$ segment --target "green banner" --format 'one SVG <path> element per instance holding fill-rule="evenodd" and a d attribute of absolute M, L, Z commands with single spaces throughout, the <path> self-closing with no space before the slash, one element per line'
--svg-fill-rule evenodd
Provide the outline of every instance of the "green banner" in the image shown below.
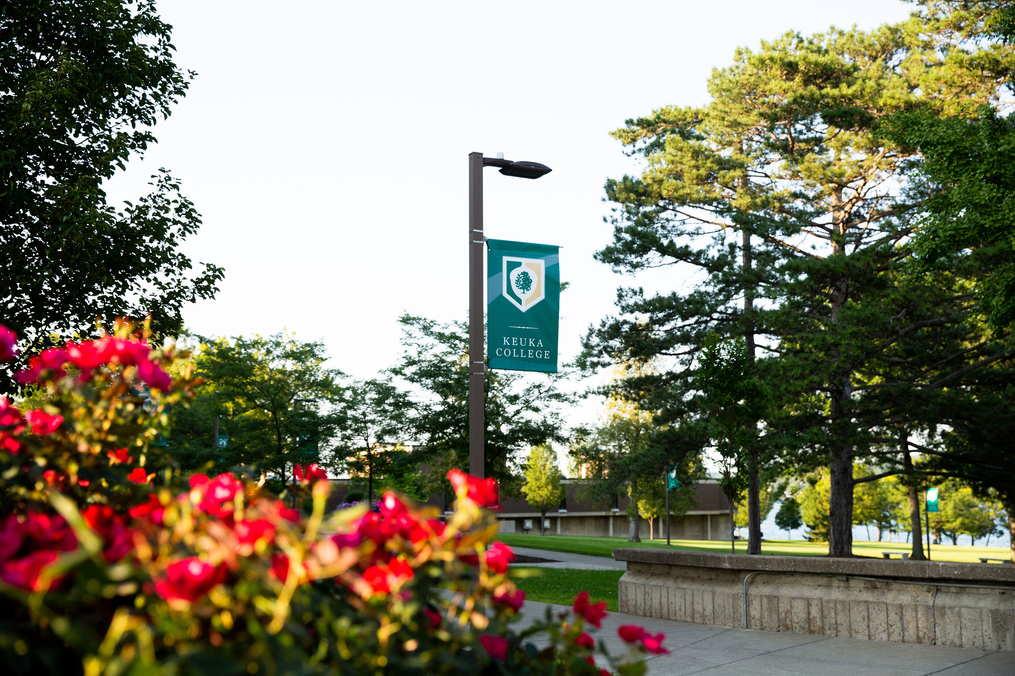
<path fill-rule="evenodd" d="M 487 343 L 489 368 L 547 372 L 558 372 L 558 350 L 560 278 L 558 246 L 488 239 Z"/>
<path fill-rule="evenodd" d="M 926 512 L 939 512 L 938 493 L 938 488 L 928 488 L 926 492 Z"/>

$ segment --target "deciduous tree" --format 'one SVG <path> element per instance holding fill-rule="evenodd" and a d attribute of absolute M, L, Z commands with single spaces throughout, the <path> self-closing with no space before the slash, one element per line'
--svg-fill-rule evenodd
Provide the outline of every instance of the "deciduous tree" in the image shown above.
<path fill-rule="evenodd" d="M 446 491 L 445 475 L 448 469 L 467 467 L 469 442 L 468 417 L 468 332 L 463 322 L 443 324 L 421 317 L 405 315 L 399 319 L 403 329 L 402 343 L 404 350 L 400 363 L 388 371 L 407 385 L 410 399 L 406 424 L 419 446 L 413 450 L 412 461 L 421 472 L 420 477 L 426 491 L 432 495 Z M 559 407 L 574 400 L 559 386 L 568 373 L 522 375 L 512 372 L 487 369 L 485 373 L 485 427 L 484 439 L 486 476 L 498 479 L 505 494 L 518 495 L 521 487 L 520 455 L 525 449 L 551 442 L 566 443 L 567 437 Z"/>
<path fill-rule="evenodd" d="M 202 338 L 195 357 L 197 372 L 204 382 L 191 409 L 174 409 L 171 416 L 170 451 L 184 464 L 196 467 L 209 462 L 226 466 L 247 465 L 284 482 L 291 480 L 290 472 L 294 464 L 321 463 L 337 470 L 339 458 L 334 457 L 331 442 L 346 419 L 335 410 L 343 391 L 339 383 L 341 372 L 326 366 L 325 346 L 320 342 L 303 342 L 286 333 L 268 337 Z M 221 415 L 220 432 L 229 436 L 229 446 L 220 449 L 212 446 L 214 415 Z"/>
<path fill-rule="evenodd" d="M 546 528 L 546 515 L 547 511 L 559 505 L 563 499 L 565 490 L 561 482 L 562 476 L 558 466 L 556 454 L 550 445 L 543 444 L 532 448 L 529 455 L 524 468 L 525 483 L 522 488 L 522 492 L 529 504 L 541 514 L 541 534 L 545 536 Z"/>
<path fill-rule="evenodd" d="M 787 538 L 792 530 L 800 528 L 803 524 L 800 507 L 795 497 L 790 496 L 783 499 L 777 512 L 774 518 L 775 523 L 778 528 L 787 531 Z"/>
<path fill-rule="evenodd" d="M 173 62 L 172 28 L 158 17 L 153 0 L 56 0 L 49 2 L 7 2 L 0 13 L 0 209 L 0 319 L 28 343 L 21 358 L 0 370 L 0 392 L 13 392 L 18 386 L 10 379 L 30 355 L 55 342 L 94 334 L 97 319 L 108 327 L 117 316 L 152 316 L 155 339 L 179 331 L 184 304 L 213 296 L 224 271 L 208 263 L 199 271 L 179 249 L 181 241 L 196 232 L 202 221 L 193 204 L 182 193 L 180 183 L 163 169 L 152 179 L 152 192 L 120 207 L 108 203 L 104 183 L 156 140 L 151 129 L 185 93 L 193 74 L 181 71 Z"/>
<path fill-rule="evenodd" d="M 367 478 L 367 499 L 372 502 L 375 494 L 374 487 L 375 478 L 398 482 L 407 475 L 410 459 L 403 445 L 411 441 L 406 425 L 409 403 L 406 393 L 398 389 L 387 379 L 370 379 L 351 383 L 344 389 L 337 411 L 342 418 L 336 436 L 337 446 L 341 449 L 342 465 L 354 479 Z"/>

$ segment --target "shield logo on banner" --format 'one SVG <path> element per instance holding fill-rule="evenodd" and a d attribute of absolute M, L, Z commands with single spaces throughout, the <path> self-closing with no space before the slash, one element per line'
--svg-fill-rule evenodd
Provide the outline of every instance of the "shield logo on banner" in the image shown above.
<path fill-rule="evenodd" d="M 544 259 L 537 259 L 510 257 L 504 256 L 503 261 L 502 277 L 503 281 L 503 295 L 514 305 L 523 312 L 535 306 L 545 298 L 544 269 Z"/>

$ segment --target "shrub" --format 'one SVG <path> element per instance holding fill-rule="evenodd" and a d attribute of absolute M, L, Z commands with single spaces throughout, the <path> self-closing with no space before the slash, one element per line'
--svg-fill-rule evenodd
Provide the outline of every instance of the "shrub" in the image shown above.
<path fill-rule="evenodd" d="M 580 593 L 571 612 L 558 613 L 519 632 L 512 628 L 525 597 L 506 576 L 512 550 L 496 541 L 496 483 L 450 472 L 458 498 L 456 511 L 445 521 L 436 510 L 416 507 L 393 492 L 384 494 L 375 512 L 359 504 L 324 518 L 328 479 L 308 467 L 299 490 L 312 506 L 309 516 L 285 506 L 240 472 L 182 477 L 149 445 L 165 427 L 167 405 L 184 405 L 195 382 L 171 345 L 155 351 L 126 324 L 112 336 L 48 351 L 33 359 L 21 382 L 38 386 L 43 406 L 24 412 L 0 397 L 0 471 L 5 479 L 0 500 L 0 667 L 3 673 L 166 674 L 601 674 L 593 656 L 625 676 L 644 673 L 644 654 L 663 652 L 661 637 L 625 628 L 631 647 L 627 662 L 614 659 L 584 630 L 599 627 L 606 608 Z M 0 326 L 0 356 L 11 358 L 14 336 Z"/>

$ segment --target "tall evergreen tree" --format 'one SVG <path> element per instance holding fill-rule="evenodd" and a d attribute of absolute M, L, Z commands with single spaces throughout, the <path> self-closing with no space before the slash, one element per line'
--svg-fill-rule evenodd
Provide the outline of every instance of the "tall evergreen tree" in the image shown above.
<path fill-rule="evenodd" d="M 618 297 L 619 316 L 603 322 L 587 339 L 588 354 L 603 354 L 603 360 L 673 356 L 674 368 L 661 372 L 650 386 L 660 421 L 685 416 L 695 374 L 694 359 L 711 329 L 723 336 L 743 336 L 749 349 L 776 358 L 758 360 L 787 416 L 768 422 L 801 452 L 789 461 L 830 467 L 830 550 L 833 555 L 851 555 L 853 463 L 881 438 L 880 432 L 858 422 L 857 373 L 903 335 L 963 312 L 941 295 L 912 302 L 893 274 L 911 253 L 906 245 L 916 226 L 908 217 L 923 195 L 908 188 L 906 176 L 917 156 L 915 150 L 874 133 L 879 121 L 902 110 L 925 110 L 935 115 L 969 115 L 994 96 L 1013 60 L 1011 49 L 984 56 L 973 44 L 943 44 L 933 19 L 926 15 L 869 32 L 832 30 L 809 38 L 791 33 L 754 51 L 738 49 L 731 67 L 715 71 L 708 85 L 713 100 L 702 108 L 662 108 L 649 117 L 630 121 L 614 135 L 647 161 L 643 175 L 607 182 L 607 198 L 616 203 L 614 240 L 598 256 L 619 271 L 632 272 L 656 266 L 694 266 L 701 283 L 691 291 L 646 296 L 640 289 L 622 290 Z M 755 457 L 755 464 L 778 461 L 783 443 L 768 446 L 774 457 Z"/>

